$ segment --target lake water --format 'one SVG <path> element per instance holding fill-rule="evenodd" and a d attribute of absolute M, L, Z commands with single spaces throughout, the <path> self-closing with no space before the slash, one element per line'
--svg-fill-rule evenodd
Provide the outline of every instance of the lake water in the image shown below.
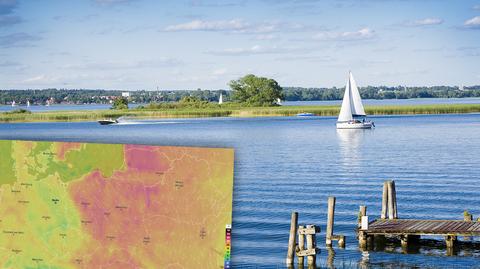
<path fill-rule="evenodd" d="M 359 205 L 367 205 L 369 218 L 378 218 L 380 213 L 383 180 L 396 179 L 399 218 L 440 219 L 463 219 L 463 210 L 468 209 L 475 219 L 480 216 L 480 114 L 458 115 L 388 116 L 371 117 L 378 128 L 371 130 L 335 130 L 335 117 L 306 117 L 175 119 L 141 122 L 134 124 L 102 126 L 94 122 L 66 123 L 28 123 L 0 124 L 0 139 L 15 139 L 72 141 L 218 147 L 234 147 L 236 151 L 233 223 L 233 268 L 284 268 L 291 211 L 299 211 L 299 223 L 321 225 L 322 232 L 318 238 L 318 245 L 321 249 L 319 264 L 325 266 L 330 256 L 336 268 L 363 266 L 396 268 L 400 267 L 427 266 L 434 268 L 471 268 L 480 264 L 480 249 L 467 248 L 459 251 L 457 256 L 447 257 L 442 242 L 422 247 L 414 254 L 402 254 L 400 246 L 389 246 L 387 250 L 362 252 L 357 247 L 354 231 L 356 224 Z M 337 196 L 335 233 L 347 235 L 347 249 L 334 248 L 334 253 L 324 248 L 324 240 L 328 196 Z"/>
<path fill-rule="evenodd" d="M 422 105 L 445 104 L 480 104 L 480 98 L 414 98 L 412 99 L 385 99 L 381 100 L 377 99 L 363 99 L 362 101 L 364 105 L 378 106 L 387 105 Z M 297 106 L 320 105 L 341 105 L 342 100 L 333 100 L 329 101 L 287 101 L 282 104 L 288 106 Z"/>

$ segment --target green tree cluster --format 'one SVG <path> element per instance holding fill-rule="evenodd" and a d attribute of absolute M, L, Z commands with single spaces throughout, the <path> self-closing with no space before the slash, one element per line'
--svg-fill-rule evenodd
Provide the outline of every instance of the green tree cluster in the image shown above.
<path fill-rule="evenodd" d="M 119 97 L 114 100 L 114 101 L 111 108 L 114 109 L 122 110 L 123 109 L 128 109 L 128 102 L 127 98 L 123 97 Z"/>
<path fill-rule="evenodd" d="M 229 83 L 229 85 L 232 90 L 232 96 L 234 101 L 250 106 L 275 106 L 278 99 L 283 99 L 282 89 L 278 83 L 275 80 L 263 77 L 258 77 L 254 75 L 250 74 L 236 80 L 234 80 Z"/>

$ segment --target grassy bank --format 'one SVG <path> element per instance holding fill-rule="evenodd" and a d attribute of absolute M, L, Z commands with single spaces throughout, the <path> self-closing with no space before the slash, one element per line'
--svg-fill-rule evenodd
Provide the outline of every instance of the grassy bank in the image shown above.
<path fill-rule="evenodd" d="M 0 113 L 0 122 L 32 122 L 55 121 L 93 121 L 106 118 L 116 118 L 122 116 L 128 116 L 142 118 L 167 118 L 190 117 L 218 117 L 222 116 L 241 117 L 276 116 L 293 116 L 299 113 L 306 112 L 313 113 L 320 116 L 337 116 L 339 112 L 339 106 L 280 106 L 278 107 L 229 107 L 207 108 L 156 109 L 155 110 L 145 109 L 115 110 L 64 111 L 25 113 L 14 113 L 8 112 Z M 371 115 L 417 114 L 437 114 L 460 113 L 476 113 L 480 112 L 480 104 L 438 104 L 434 105 L 419 105 L 397 106 L 366 106 L 366 114 Z"/>

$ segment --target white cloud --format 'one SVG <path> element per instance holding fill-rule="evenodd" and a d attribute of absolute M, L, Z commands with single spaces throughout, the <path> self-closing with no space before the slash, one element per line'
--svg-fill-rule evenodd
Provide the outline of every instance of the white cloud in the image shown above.
<path fill-rule="evenodd" d="M 215 21 L 199 20 L 195 20 L 185 23 L 177 24 L 166 26 L 163 30 L 168 32 L 183 31 L 208 31 L 242 33 L 265 34 L 282 31 L 300 31 L 306 28 L 304 25 L 299 24 L 285 23 L 276 21 L 272 21 L 259 23 L 252 23 L 239 19 L 233 19 L 231 20 L 219 20 Z"/>
<path fill-rule="evenodd" d="M 81 64 L 80 65 L 74 64 L 70 64 L 63 66 L 63 68 L 70 69 L 82 69 L 86 70 L 95 69 L 109 70 L 130 69 L 149 68 L 149 69 L 169 67 L 176 66 L 183 64 L 183 62 L 177 59 L 173 58 L 157 58 L 159 59 L 146 60 L 142 60 L 134 62 L 93 62 Z"/>
<path fill-rule="evenodd" d="M 269 54 L 277 54 L 286 52 L 290 52 L 299 50 L 300 49 L 292 48 L 284 48 L 276 46 L 266 47 L 258 45 L 254 45 L 254 46 L 247 48 L 228 48 L 223 50 L 217 51 L 211 51 L 207 52 L 208 54 L 219 55 L 226 55 L 235 56 L 246 55 Z"/>
<path fill-rule="evenodd" d="M 466 21 L 465 20 L 464 26 L 470 28 L 480 28 L 480 16 L 476 16 L 476 17 L 470 19 Z"/>
<path fill-rule="evenodd" d="M 445 21 L 443 19 L 439 18 L 426 18 L 424 19 L 423 19 L 412 21 L 406 23 L 407 26 L 422 26 L 437 25 L 441 24 Z"/>
<path fill-rule="evenodd" d="M 250 26 L 249 24 L 241 20 L 235 20 L 221 21 L 212 21 L 194 20 L 190 22 L 181 24 L 167 26 L 164 31 L 224 31 L 233 30 L 237 31 L 240 30 L 244 30 Z"/>
<path fill-rule="evenodd" d="M 318 40 L 344 41 L 363 40 L 370 39 L 374 37 L 375 35 L 375 31 L 369 28 L 363 28 L 359 30 L 352 32 L 321 32 L 313 36 L 313 39 Z"/>
<path fill-rule="evenodd" d="M 45 83 L 50 83 L 58 81 L 58 78 L 54 77 L 51 77 L 44 74 L 43 74 L 28 78 L 22 81 L 22 83 L 30 84 Z"/>

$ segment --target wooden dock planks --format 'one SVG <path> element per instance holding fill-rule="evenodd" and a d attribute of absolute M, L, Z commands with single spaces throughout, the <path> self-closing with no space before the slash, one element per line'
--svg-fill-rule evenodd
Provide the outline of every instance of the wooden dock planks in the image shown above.
<path fill-rule="evenodd" d="M 367 230 L 363 230 L 368 234 L 415 234 L 420 235 L 424 234 L 439 235 L 465 235 L 480 236 L 480 222 L 456 220 L 423 220 L 401 219 L 380 219 L 370 222 Z"/>

